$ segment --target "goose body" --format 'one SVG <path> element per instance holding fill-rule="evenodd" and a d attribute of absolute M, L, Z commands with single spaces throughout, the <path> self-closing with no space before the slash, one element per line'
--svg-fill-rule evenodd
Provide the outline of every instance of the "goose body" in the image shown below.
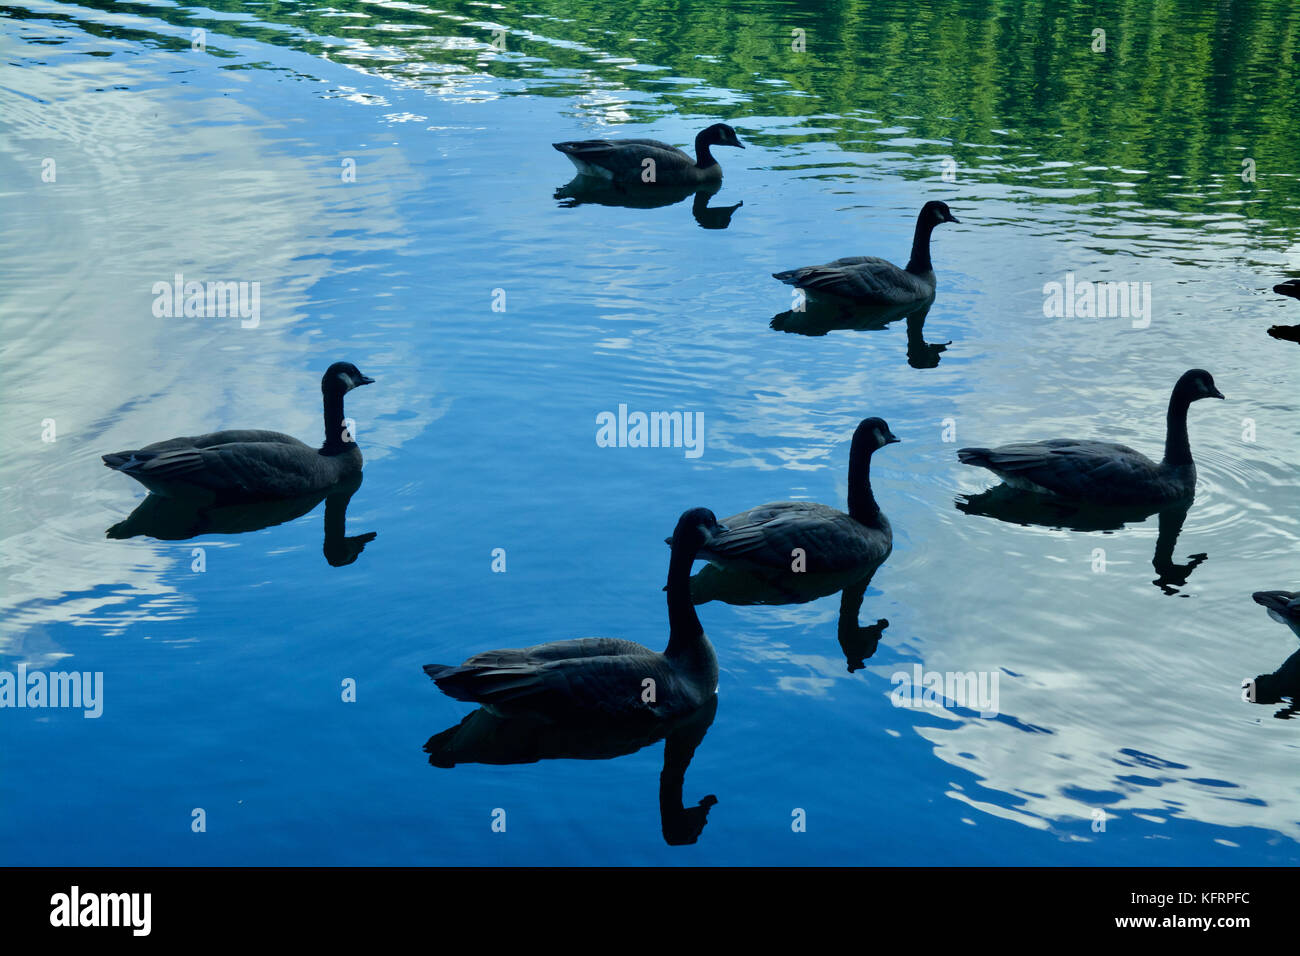
<path fill-rule="evenodd" d="M 137 449 L 102 455 L 104 464 L 137 480 L 154 493 L 166 496 L 193 496 L 221 500 L 297 497 L 322 493 L 340 483 L 358 478 L 362 470 L 362 455 L 356 444 L 344 431 L 343 395 L 353 388 L 374 382 L 349 362 L 332 364 L 322 379 L 326 439 L 322 448 L 316 449 L 287 434 L 265 430 L 228 430 L 164 440 Z"/>
<path fill-rule="evenodd" d="M 883 258 L 864 256 L 841 258 L 828 263 L 774 273 L 774 278 L 817 295 L 849 300 L 862 305 L 885 307 L 903 307 L 922 304 L 934 296 L 937 282 L 930 259 L 930 236 L 935 226 L 947 222 L 959 222 L 944 202 L 930 200 L 922 208 L 917 218 L 911 255 L 906 267 L 902 269 Z"/>
<path fill-rule="evenodd" d="M 1188 440 L 1186 420 L 1189 404 L 1203 398 L 1223 398 L 1209 372 L 1193 368 L 1182 375 L 1173 389 L 1167 413 L 1165 455 L 1159 464 L 1126 445 L 1091 440 L 1059 439 L 1009 444 L 993 448 L 972 447 L 957 450 L 960 462 L 988 468 L 1012 488 L 1103 506 L 1155 505 L 1192 497 L 1195 489 L 1196 472 Z"/>
<path fill-rule="evenodd" d="M 701 556 L 710 561 L 723 565 L 739 562 L 787 571 L 793 567 L 795 549 L 802 549 L 807 557 L 807 571 L 811 573 L 840 572 L 883 561 L 892 549 L 892 530 L 884 514 L 879 514 L 874 522 L 864 523 L 841 511 L 822 504 L 806 502 L 774 502 L 725 518 L 721 523 L 729 529 L 709 544 Z"/>
<path fill-rule="evenodd" d="M 684 513 L 676 527 L 667 588 L 670 634 L 667 648 L 662 654 L 632 641 L 603 638 L 567 640 L 523 648 L 482 652 L 455 666 L 427 665 L 424 669 L 444 693 L 456 699 L 478 703 L 499 716 L 532 715 L 561 719 L 585 716 L 596 717 L 669 719 L 694 711 L 715 694 L 719 672 L 715 653 L 700 625 L 690 596 L 690 568 L 703 543 L 720 529 L 714 514 L 700 507 Z M 653 680 L 654 700 L 644 700 L 647 679 Z"/>
<path fill-rule="evenodd" d="M 860 423 L 854 434 L 850 452 L 848 514 L 820 503 L 786 501 L 765 504 L 722 520 L 724 530 L 712 535 L 700 550 L 701 557 L 721 567 L 761 568 L 786 573 L 794 571 L 796 548 L 802 551 L 804 564 L 799 573 L 817 574 L 846 571 L 884 562 L 892 550 L 892 528 L 876 503 L 870 487 L 869 472 L 871 454 L 883 446 L 898 441 L 881 418 L 869 418 Z"/>
<path fill-rule="evenodd" d="M 697 156 L 693 158 L 682 150 L 657 140 L 640 138 L 626 139 L 570 141 L 553 144 L 554 148 L 568 156 L 580 174 L 619 183 L 641 183 L 668 186 L 697 186 L 720 182 L 722 175 L 721 167 L 710 151 L 710 146 L 723 145 L 744 148 L 733 128 L 719 122 L 703 130 L 696 137 L 695 144 Z"/>

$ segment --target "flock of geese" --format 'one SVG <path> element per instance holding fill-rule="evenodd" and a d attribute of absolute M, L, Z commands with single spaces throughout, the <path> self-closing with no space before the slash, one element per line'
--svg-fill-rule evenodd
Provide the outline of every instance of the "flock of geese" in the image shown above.
<path fill-rule="evenodd" d="M 870 469 L 873 454 L 899 441 L 883 418 L 867 417 L 854 430 L 849 454 L 847 512 L 819 503 L 787 501 L 764 504 L 719 520 L 708 508 L 694 508 L 682 513 L 671 536 L 667 588 L 669 638 L 663 652 L 618 639 L 581 639 L 479 653 L 456 665 L 427 665 L 424 670 L 449 697 L 483 706 L 476 741 L 502 740 L 501 720 L 523 716 L 554 722 L 602 720 L 673 722 L 689 718 L 714 701 L 719 673 L 717 657 L 694 610 L 723 575 L 740 575 L 808 600 L 806 581 L 829 581 L 833 591 L 856 579 L 860 585 L 846 603 L 854 621 L 869 574 L 889 556 L 894 541 L 890 524 L 871 490 Z M 319 449 L 274 430 L 231 430 L 171 439 L 102 457 L 106 465 L 135 479 L 161 499 L 199 501 L 208 509 L 252 502 L 317 501 L 341 488 L 354 490 L 362 469 L 362 454 L 344 425 L 344 395 L 374 381 L 349 362 L 335 362 L 321 378 L 325 439 Z M 1148 513 L 1191 501 L 1197 478 L 1186 425 L 1190 406 L 1199 400 L 1224 398 L 1207 370 L 1190 368 L 1175 382 L 1167 405 L 1164 453 L 1158 462 L 1125 445 L 1091 439 L 1059 438 L 957 450 L 960 462 L 992 471 L 1009 492 L 1090 507 L 1137 507 Z M 918 213 L 910 256 L 904 268 L 877 257 L 850 257 L 773 274 L 816 300 L 903 314 L 925 306 L 935 296 L 936 280 L 930 256 L 930 235 L 938 225 L 959 221 L 944 202 L 930 200 Z M 697 134 L 694 156 L 654 139 L 588 140 L 553 144 L 572 161 L 589 189 L 604 183 L 626 195 L 706 189 L 719 183 L 722 175 L 713 147 L 744 147 L 733 128 L 718 122 Z M 1256 678 L 1256 692 L 1277 699 L 1300 691 L 1300 651 L 1275 674 Z M 1300 635 L 1300 592 L 1258 592 L 1253 598 Z M 458 758 L 430 745 L 431 760 L 463 758 L 463 724 Z M 1277 289 L 1300 298 L 1300 279 Z M 692 566 L 698 558 L 711 566 L 692 580 Z M 864 630 L 878 640 L 886 620 Z"/>

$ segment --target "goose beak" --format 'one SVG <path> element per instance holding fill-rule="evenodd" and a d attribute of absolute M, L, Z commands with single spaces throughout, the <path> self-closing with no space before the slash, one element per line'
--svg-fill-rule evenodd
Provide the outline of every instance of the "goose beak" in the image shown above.
<path fill-rule="evenodd" d="M 358 386 L 362 385 L 373 384 L 375 381 L 375 379 L 363 374 L 360 378 L 358 382 Z"/>
<path fill-rule="evenodd" d="M 887 435 L 886 440 L 886 444 L 899 443 L 902 441 L 891 432 Z"/>
<path fill-rule="evenodd" d="M 1216 387 L 1212 393 L 1211 397 L 1219 399 L 1225 399 L 1225 397 Z"/>
<path fill-rule="evenodd" d="M 946 221 L 953 223 L 960 223 L 959 219 L 950 213 L 949 212 Z"/>
<path fill-rule="evenodd" d="M 738 137 L 736 137 L 733 144 L 734 145 L 739 148 L 744 149 L 746 148 L 744 144 L 740 141 Z"/>

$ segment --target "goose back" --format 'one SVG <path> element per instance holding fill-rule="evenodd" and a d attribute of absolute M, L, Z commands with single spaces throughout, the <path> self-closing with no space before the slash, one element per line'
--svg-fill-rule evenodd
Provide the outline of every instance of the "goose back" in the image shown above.
<path fill-rule="evenodd" d="M 918 305 L 934 297 L 937 281 L 932 270 L 919 275 L 912 274 L 884 259 L 876 257 L 846 257 L 825 264 L 800 268 L 772 274 L 779 280 L 815 294 L 852 300 L 859 303 L 886 306 Z"/>
<path fill-rule="evenodd" d="M 795 562 L 795 550 L 800 549 L 806 558 L 806 573 L 840 572 L 884 561 L 892 550 L 892 530 L 883 513 L 871 524 L 865 524 L 838 510 L 822 504 L 809 502 L 775 502 L 722 519 L 721 524 L 727 529 L 712 538 L 701 553 L 705 559 L 721 564 L 748 563 L 767 568 L 791 570 Z"/>

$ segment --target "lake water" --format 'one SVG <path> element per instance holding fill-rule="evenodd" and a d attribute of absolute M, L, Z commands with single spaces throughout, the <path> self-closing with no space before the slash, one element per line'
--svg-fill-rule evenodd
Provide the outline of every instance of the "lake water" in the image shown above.
<path fill-rule="evenodd" d="M 0 351 L 4 352 L 0 668 L 103 673 L 102 716 L 54 708 L 0 711 L 0 857 L 8 864 L 1294 864 L 1300 861 L 1300 722 L 1242 698 L 1241 680 L 1275 670 L 1298 646 L 1249 594 L 1300 586 L 1298 347 L 1265 331 L 1300 322 L 1300 305 L 1269 290 L 1300 267 L 1299 9 L 1284 0 L 1237 5 L 1052 2 L 789 3 L 387 2 L 23 2 L 0 9 Z M 442 695 L 420 669 L 486 650 L 596 634 L 665 645 L 665 537 L 688 506 L 727 514 L 788 497 L 844 507 L 849 435 L 867 415 L 881 415 L 902 441 L 875 456 L 873 484 L 896 537 L 860 608 L 861 624 L 889 620 L 873 656 L 851 672 L 837 640 L 838 596 L 778 606 L 707 603 L 698 610 L 722 666 L 717 711 L 682 773 L 685 808 L 717 796 L 696 842 L 669 846 L 659 800 L 664 743 L 615 757 L 432 767 L 422 747 L 473 709 Z M 346 511 L 346 535 L 376 534 L 352 563 L 325 560 L 325 505 L 260 530 L 168 540 L 105 535 L 145 499 L 144 488 L 101 465 L 100 454 L 223 427 L 273 427 L 318 442 L 320 373 L 341 358 L 378 380 L 347 398 L 367 467 Z M 1191 366 L 1209 368 L 1228 401 L 1194 404 L 1189 425 L 1201 481 L 1164 574 L 1153 567 L 1158 517 L 1103 532 L 999 520 L 967 505 L 993 478 L 956 461 L 955 448 L 1061 435 L 1110 438 L 1159 456 L 1172 382 Z M 768 327 L 793 301 L 771 272 L 854 254 L 905 262 L 917 209 L 942 198 L 961 221 L 934 232 L 938 296 L 924 321 L 799 336 Z M 717 196 L 647 210 L 555 199 L 574 171 L 551 142 L 599 136 L 650 136 L 683 145 L 715 120 L 734 125 L 747 149 L 717 149 L 726 177 Z M 598 447 L 595 416 L 619 409 L 703 413 L 704 449 Z M 1148 289 L 1149 318 L 1044 316 L 1045 285 L 1068 277 Z M 156 316 L 154 286 L 185 280 L 259 283 L 257 316 Z M 996 716 L 968 706 L 895 707 L 896 673 L 996 675 Z"/>

